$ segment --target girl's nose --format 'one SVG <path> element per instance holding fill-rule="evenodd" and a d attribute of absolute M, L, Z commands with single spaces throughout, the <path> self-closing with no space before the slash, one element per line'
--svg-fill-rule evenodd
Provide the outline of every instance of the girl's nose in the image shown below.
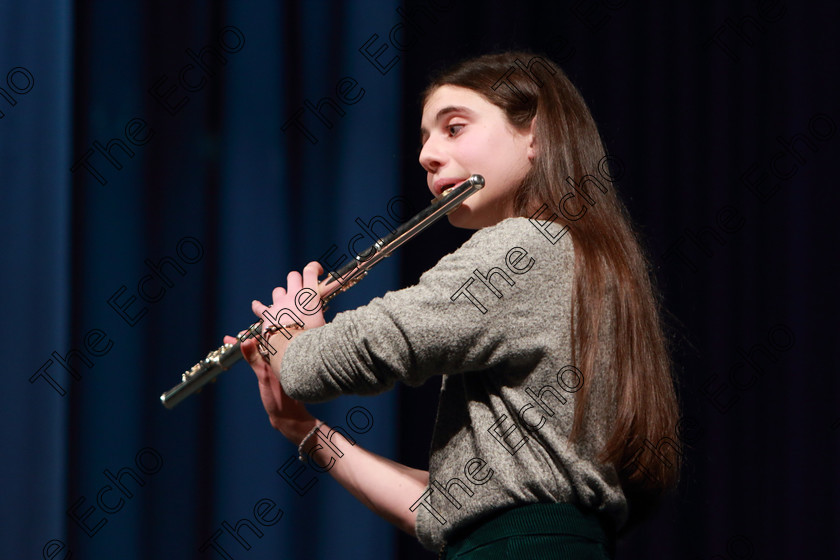
<path fill-rule="evenodd" d="M 438 149 L 437 144 L 432 138 L 429 138 L 422 147 L 419 157 L 419 161 L 422 167 L 428 172 L 433 173 L 442 166 L 444 158 L 444 154 Z"/>

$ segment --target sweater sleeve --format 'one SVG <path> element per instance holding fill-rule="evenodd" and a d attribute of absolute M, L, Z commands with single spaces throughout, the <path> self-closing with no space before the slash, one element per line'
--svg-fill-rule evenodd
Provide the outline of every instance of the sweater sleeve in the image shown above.
<path fill-rule="evenodd" d="M 284 390 L 293 398 L 307 402 L 321 402 L 345 394 L 375 395 L 392 388 L 397 381 L 410 385 L 421 385 L 431 376 L 484 370 L 528 355 L 520 342 L 513 353 L 505 340 L 513 331 L 520 335 L 533 323 L 534 293 L 555 279 L 545 267 L 535 266 L 534 254 L 527 246 L 549 244 L 524 218 L 506 220 L 495 226 L 478 231 L 456 251 L 444 257 L 431 269 L 422 275 L 417 285 L 388 293 L 357 309 L 338 314 L 330 324 L 296 335 L 284 355 L 280 377 Z M 573 253 L 553 247 L 554 251 L 573 259 Z"/>

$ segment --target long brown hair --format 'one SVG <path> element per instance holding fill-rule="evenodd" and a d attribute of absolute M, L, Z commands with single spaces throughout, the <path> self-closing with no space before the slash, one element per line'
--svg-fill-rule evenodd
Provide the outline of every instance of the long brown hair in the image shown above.
<path fill-rule="evenodd" d="M 481 56 L 461 63 L 434 78 L 422 96 L 423 104 L 435 89 L 444 85 L 460 86 L 475 91 L 504 111 L 511 125 L 522 131 L 530 126 L 535 116 L 535 156 L 531 170 L 511 197 L 516 216 L 532 217 L 546 204 L 549 209 L 536 217 L 543 220 L 554 214 L 553 220 L 571 231 L 575 252 L 575 282 L 571 329 L 573 361 L 584 373 L 584 385 L 577 394 L 571 441 L 580 435 L 590 385 L 588 372 L 594 371 L 600 336 L 613 335 L 615 347 L 607 363 L 617 382 L 616 424 L 598 458 L 616 467 L 628 496 L 655 495 L 676 485 L 679 475 L 681 449 L 675 434 L 679 411 L 657 297 L 646 260 L 626 210 L 611 183 L 615 178 L 595 123 L 581 95 L 559 67 L 548 59 L 524 51 Z M 573 216 L 557 210 L 563 195 L 572 191 L 571 182 L 577 183 L 577 190 L 588 190 L 592 202 Z M 611 316 L 612 332 L 606 331 Z"/>

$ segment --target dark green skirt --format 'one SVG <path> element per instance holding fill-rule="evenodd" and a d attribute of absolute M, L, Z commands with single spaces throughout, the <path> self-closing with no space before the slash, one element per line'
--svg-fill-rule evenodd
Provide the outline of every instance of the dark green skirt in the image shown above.
<path fill-rule="evenodd" d="M 598 517 L 594 514 L 584 512 L 574 505 L 566 503 L 537 503 L 509 510 L 478 525 L 446 546 L 441 557 L 446 559 L 471 560 L 519 559 L 594 560 L 611 560 L 614 556 L 614 539 L 608 536 Z"/>

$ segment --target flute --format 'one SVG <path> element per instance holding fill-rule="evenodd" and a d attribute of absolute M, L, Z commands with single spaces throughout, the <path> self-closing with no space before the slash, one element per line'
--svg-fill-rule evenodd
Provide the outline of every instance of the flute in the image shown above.
<path fill-rule="evenodd" d="M 372 267 L 388 256 L 396 249 L 447 214 L 455 210 L 467 198 L 482 188 L 485 183 L 483 176 L 474 174 L 460 184 L 444 191 L 440 197 L 433 200 L 432 204 L 402 224 L 393 232 L 376 242 L 361 253 L 357 255 L 336 271 L 329 272 L 327 277 L 318 284 L 317 291 L 324 305 L 336 295 L 348 289 L 362 279 Z M 225 344 L 209 353 L 204 359 L 182 374 L 182 382 L 160 396 L 161 403 L 168 409 L 173 408 L 189 395 L 193 394 L 243 358 L 240 346 L 241 341 L 254 337 L 260 338 L 263 320 L 259 320 L 248 327 L 238 338 L 235 344 Z"/>

